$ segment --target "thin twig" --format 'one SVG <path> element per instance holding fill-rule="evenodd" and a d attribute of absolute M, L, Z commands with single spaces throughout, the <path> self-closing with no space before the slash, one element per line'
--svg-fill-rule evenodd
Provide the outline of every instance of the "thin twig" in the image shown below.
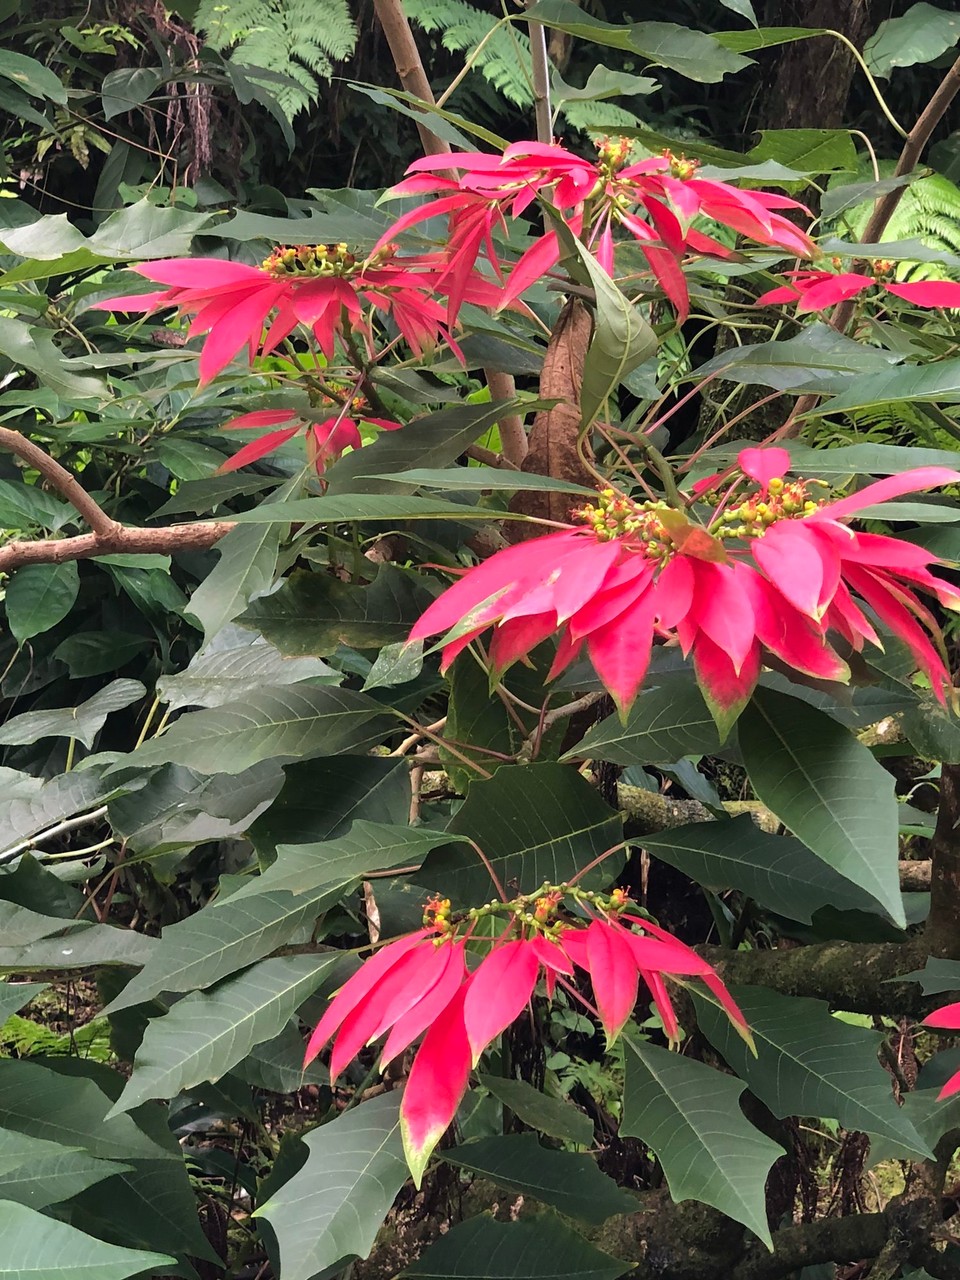
<path fill-rule="evenodd" d="M 548 58 L 544 26 L 540 23 L 530 21 L 528 25 L 532 59 L 536 128 L 538 141 L 543 144 L 550 144 L 553 138 L 551 102 L 550 97 L 550 64 Z M 530 9 L 536 0 L 526 0 L 526 7 Z"/>
<path fill-rule="evenodd" d="M 66 819 L 0 852 L 0 865 L 7 863 L 29 848 L 35 847 L 40 843 L 56 836 L 64 834 L 98 820 L 107 814 L 107 806 L 103 805 L 94 810 Z"/>

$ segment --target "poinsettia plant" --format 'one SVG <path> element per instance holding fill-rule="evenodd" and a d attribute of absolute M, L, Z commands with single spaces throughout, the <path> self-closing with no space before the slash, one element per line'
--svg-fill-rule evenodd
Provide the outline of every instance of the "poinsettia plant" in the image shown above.
<path fill-rule="evenodd" d="M 428 99 L 426 73 L 389 101 L 416 122 L 427 152 L 385 177 L 384 190 L 292 197 L 286 216 L 192 211 L 146 196 L 45 267 L 46 219 L 6 232 L 18 315 L 0 322 L 22 383 L 0 399 L 32 422 L 0 427 L 0 447 L 23 466 L 0 475 L 6 662 L 0 772 L 12 802 L 0 821 L 0 1014 L 20 1038 L 0 1041 L 0 1243 L 9 1224 L 14 1274 L 57 1274 L 30 1242 L 56 1226 L 55 1251 L 101 1273 L 316 1277 L 787 1277 L 823 1263 L 901 1279 L 957 1271 L 946 1176 L 956 1150 L 956 1051 L 933 1034 L 958 1030 L 960 978 L 960 767 L 955 616 L 959 606 L 956 278 L 907 278 L 911 264 L 944 254 L 882 241 L 895 199 L 956 90 L 952 70 L 908 138 L 895 177 L 847 184 L 872 211 L 862 245 L 822 227 L 809 142 L 784 129 L 769 154 L 742 156 L 640 127 L 555 137 L 544 30 L 642 52 L 652 39 L 673 70 L 735 71 L 743 50 L 794 41 L 778 27 L 730 40 L 659 23 L 614 27 L 561 0 L 543 0 L 526 13 L 540 130 L 513 142 Z M 57 1048 L 22 1052 L 44 991 L 81 992 L 91 1016 Z M 21 317 L 37 315 L 35 280 L 84 275 L 47 313 L 66 351 Z M 416 49 L 401 5 L 376 5 L 392 48 Z M 36 1166 L 34 1199 L 3 1182 L 8 1147 L 13 1170 Z M 666 52 L 685 35 L 696 57 Z"/>

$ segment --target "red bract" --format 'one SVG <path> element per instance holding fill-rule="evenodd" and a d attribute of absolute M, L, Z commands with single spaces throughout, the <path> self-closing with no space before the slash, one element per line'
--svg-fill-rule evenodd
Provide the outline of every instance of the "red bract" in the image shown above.
<path fill-rule="evenodd" d="M 960 1030 L 960 1003 L 953 1003 L 936 1011 L 924 1020 L 924 1026 L 936 1029 L 951 1030 Z M 960 1092 L 960 1069 L 945 1082 L 938 1095 L 939 1101 Z"/>
<path fill-rule="evenodd" d="M 848 679 L 849 669 L 827 641 L 833 631 L 859 651 L 865 642 L 880 643 L 856 596 L 910 648 L 918 667 L 929 676 L 936 696 L 944 702 L 949 681 L 946 665 L 931 640 L 941 644 L 937 624 L 915 593 L 919 587 L 950 608 L 960 608 L 960 593 L 929 571 L 941 562 L 921 548 L 891 537 L 855 532 L 844 523 L 852 515 L 905 493 L 960 480 L 960 474 L 944 468 L 924 468 L 872 484 L 849 498 L 822 505 L 811 499 L 807 481 L 784 482 L 788 451 L 748 449 L 740 455 L 741 475 L 758 479 L 761 488 L 738 503 L 720 504 L 703 527 L 662 502 L 635 503 L 609 489 L 575 515 L 584 524 L 504 549 L 465 574 L 427 609 L 411 631 L 411 640 L 448 632 L 442 644 L 444 668 L 475 638 L 492 626 L 488 655 L 496 674 L 552 636 L 560 640 L 550 676 L 555 676 L 585 649 L 600 679 L 625 713 L 645 676 L 656 639 L 675 640 L 692 659 L 701 687 L 722 729 L 727 728 L 753 690 L 766 653 L 805 675 L 833 681 Z"/>
<path fill-rule="evenodd" d="M 407 178 L 393 189 L 396 195 L 428 194 L 438 197 L 402 216 L 383 237 L 382 244 L 432 216 L 450 215 L 445 285 L 452 301 L 459 297 L 463 279 L 482 250 L 502 278 L 503 268 L 491 241 L 494 230 L 525 211 L 538 194 L 546 194 L 576 235 L 582 236 L 608 274 L 614 273 L 614 228 L 619 225 L 638 242 L 660 287 L 683 320 L 690 304 L 681 262 L 685 252 L 729 256 L 730 250 L 690 224 L 698 217 L 709 218 L 759 243 L 780 247 L 805 258 L 814 252 L 810 239 L 777 209 L 806 209 L 789 198 L 756 191 L 744 191 L 720 180 L 697 178 L 698 163 L 668 154 L 625 167 L 629 143 L 601 142 L 598 161 L 587 161 L 558 146 L 524 142 L 512 144 L 502 155 L 474 152 L 425 157 L 410 165 Z M 559 261 L 560 246 L 556 233 L 548 230 L 517 261 L 502 294 L 501 305 L 508 304 Z M 448 176 L 451 170 L 461 171 L 457 180 Z"/>
<path fill-rule="evenodd" d="M 188 335 L 208 334 L 200 358 L 200 383 L 209 383 L 245 348 L 251 361 L 257 352 L 270 353 L 300 324 L 311 328 L 328 362 L 334 359 L 336 338 L 347 328 L 369 331 L 363 312 L 365 305 L 391 317 L 413 352 L 420 357 L 441 339 L 451 342 L 446 310 L 433 295 L 442 289 L 442 273 L 434 258 L 392 260 L 393 248 L 388 245 L 365 260 L 358 260 L 344 244 L 279 248 L 259 267 L 213 259 L 195 258 L 160 261 L 132 268 L 147 279 L 169 286 L 162 291 L 116 298 L 97 304 L 100 309 L 146 313 L 175 306 L 181 315 L 194 316 Z M 461 298 L 493 306 L 500 296 L 495 287 L 469 271 L 461 284 Z"/>
<path fill-rule="evenodd" d="M 332 416 L 319 423 L 305 420 L 296 410 L 261 410 L 241 415 L 222 425 L 224 430 L 250 429 L 261 427 L 278 427 L 282 423 L 294 423 L 277 430 L 271 431 L 246 444 L 218 468 L 219 473 L 233 472 L 272 453 L 303 429 L 308 457 L 318 474 L 322 474 L 328 464 L 340 457 L 347 448 L 356 449 L 361 447 L 362 441 L 357 420 L 343 415 Z M 360 420 L 388 431 L 399 430 L 402 424 L 364 414 Z M 355 413 L 363 406 L 356 405 Z"/>
<path fill-rule="evenodd" d="M 384 1065 L 424 1036 L 413 1063 L 401 1105 L 401 1127 L 407 1160 L 418 1186 L 435 1145 L 452 1121 L 468 1085 L 470 1072 L 490 1044 L 523 1012 L 533 995 L 539 978 L 544 975 L 550 997 L 557 977 L 573 976 L 574 964 L 589 973 L 600 1017 L 610 1044 L 619 1034 L 636 1004 L 639 981 L 642 977 L 661 1015 L 667 1037 L 675 1041 L 679 1030 L 663 977 L 701 977 L 749 1041 L 743 1016 L 710 966 L 687 947 L 648 921 L 623 917 L 641 928 L 638 933 L 618 917 L 627 900 L 619 892 L 608 900 L 585 894 L 603 914 L 584 928 L 561 925 L 555 914 L 564 892 L 544 887 L 543 895 L 495 908 L 513 912 L 521 936 L 496 940 L 470 975 L 466 967 L 466 937 L 456 938 L 448 901 L 435 899 L 428 905 L 425 928 L 381 948 L 336 994 L 309 1041 L 306 1054 L 308 1064 L 331 1038 L 330 1076 L 334 1080 L 363 1047 L 389 1033 L 380 1061 Z"/>
<path fill-rule="evenodd" d="M 872 286 L 881 286 L 886 292 L 922 308 L 960 308 L 960 283 L 945 281 L 926 281 L 903 284 L 889 284 L 873 276 L 850 272 L 838 273 L 816 270 L 802 270 L 784 273 L 790 280 L 790 284 L 772 289 L 757 299 L 757 305 L 777 305 L 797 302 L 797 313 L 819 312 L 859 295 Z"/>

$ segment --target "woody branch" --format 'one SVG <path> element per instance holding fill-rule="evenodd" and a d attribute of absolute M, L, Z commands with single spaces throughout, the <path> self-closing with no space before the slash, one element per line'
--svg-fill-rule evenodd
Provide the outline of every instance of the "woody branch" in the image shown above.
<path fill-rule="evenodd" d="M 127 527 L 112 519 L 69 471 L 37 445 L 21 433 L 9 428 L 0 428 L 0 447 L 12 453 L 38 472 L 49 485 L 72 505 L 92 532 L 68 538 L 10 542 L 0 547 L 0 573 L 9 573 L 27 564 L 55 564 L 92 558 L 99 555 L 118 552 L 171 554 L 178 551 L 206 549 L 213 546 L 235 526 L 227 521 L 195 522 L 149 528 Z"/>

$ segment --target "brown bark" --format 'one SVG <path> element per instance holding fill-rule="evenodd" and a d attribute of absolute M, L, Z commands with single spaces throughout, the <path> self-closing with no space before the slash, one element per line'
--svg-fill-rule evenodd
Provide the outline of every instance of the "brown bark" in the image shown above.
<path fill-rule="evenodd" d="M 842 127 L 845 121 L 846 104 L 857 65 L 849 50 L 831 35 L 784 45 L 772 71 L 759 114 L 760 128 L 807 128 L 826 129 Z M 764 16 L 764 25 L 826 28 L 839 31 L 860 49 L 873 27 L 870 0 L 786 0 L 770 7 L 775 11 Z"/>
<path fill-rule="evenodd" d="M 960 765 L 944 763 L 942 767 L 940 786 L 940 805 L 936 828 L 932 843 L 931 906 L 926 929 L 926 941 L 931 953 L 960 959 Z"/>
<path fill-rule="evenodd" d="M 593 487 L 595 478 L 586 467 L 578 450 L 581 416 L 580 399 L 585 359 L 592 331 L 592 318 L 586 306 L 577 298 L 571 298 L 564 306 L 550 339 L 540 380 L 540 398 L 559 401 L 554 407 L 537 413 L 529 438 L 529 447 L 522 470 Z M 563 522 L 568 520 L 573 501 L 570 495 L 561 493 L 522 492 L 516 495 L 509 506 L 512 512 Z M 543 533 L 537 525 L 510 523 L 507 534 L 516 543 Z"/>

